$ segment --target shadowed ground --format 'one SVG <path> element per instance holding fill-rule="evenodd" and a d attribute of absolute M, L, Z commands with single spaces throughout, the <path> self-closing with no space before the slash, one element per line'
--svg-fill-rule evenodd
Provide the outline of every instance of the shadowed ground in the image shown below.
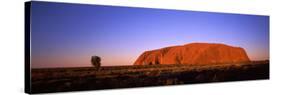
<path fill-rule="evenodd" d="M 90 90 L 106 89 L 121 88 L 142 87 L 147 86 L 160 86 L 165 85 L 186 84 L 199 83 L 216 82 L 233 81 L 246 80 L 265 79 L 269 79 L 269 61 L 256 61 L 254 62 L 245 63 L 225 64 L 201 65 L 184 65 L 180 64 L 166 65 L 157 65 L 135 66 L 115 66 L 101 67 L 100 71 L 96 71 L 95 68 L 88 67 L 72 68 L 60 68 L 32 69 L 32 93 L 39 93 L 54 92 L 67 91 Z"/>

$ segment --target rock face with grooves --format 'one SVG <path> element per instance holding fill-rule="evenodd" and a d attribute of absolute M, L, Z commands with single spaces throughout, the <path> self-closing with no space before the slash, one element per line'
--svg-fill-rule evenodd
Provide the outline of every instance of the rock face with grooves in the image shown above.
<path fill-rule="evenodd" d="M 167 47 L 155 50 L 147 51 L 146 51 L 140 55 L 138 59 L 135 61 L 134 65 L 143 65 L 164 64 L 207 64 L 228 63 L 248 62 L 250 61 L 244 49 L 240 47 L 229 46 L 227 45 L 215 43 L 190 43 L 192 44 L 188 44 L 181 46 L 177 46 Z"/>

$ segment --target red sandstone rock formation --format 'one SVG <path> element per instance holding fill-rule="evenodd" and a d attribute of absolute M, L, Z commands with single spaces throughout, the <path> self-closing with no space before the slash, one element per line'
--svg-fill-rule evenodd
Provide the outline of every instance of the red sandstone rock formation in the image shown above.
<path fill-rule="evenodd" d="M 155 50 L 147 51 L 140 55 L 138 59 L 135 61 L 134 65 L 143 65 L 162 64 L 198 64 L 227 63 L 250 62 L 248 61 L 250 61 L 244 49 L 239 47 L 235 47 L 222 44 L 206 43 L 190 43 L 192 44 L 188 44 L 181 46 L 173 46 Z"/>

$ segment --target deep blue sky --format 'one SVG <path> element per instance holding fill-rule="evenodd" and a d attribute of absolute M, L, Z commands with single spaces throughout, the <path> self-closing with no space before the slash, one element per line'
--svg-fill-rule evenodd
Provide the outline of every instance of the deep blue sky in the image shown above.
<path fill-rule="evenodd" d="M 108 6 L 86 5 L 43 2 L 32 2 L 31 13 L 32 65 L 33 68 L 55 67 L 72 67 L 91 66 L 90 61 L 90 55 L 97 55 L 101 57 L 103 66 L 114 65 L 132 65 L 133 63 L 141 53 L 145 51 L 169 46 L 180 45 L 196 42 L 221 43 L 233 46 L 238 46 L 244 48 L 251 60 L 261 60 L 269 58 L 269 17 L 266 16 L 231 14 L 202 12 L 157 9 L 118 7 Z"/>

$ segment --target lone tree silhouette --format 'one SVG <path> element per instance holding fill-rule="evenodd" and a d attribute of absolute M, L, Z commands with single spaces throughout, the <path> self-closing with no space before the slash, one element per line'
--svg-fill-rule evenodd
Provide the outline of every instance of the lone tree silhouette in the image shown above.
<path fill-rule="evenodd" d="M 92 65 L 97 69 L 95 70 L 99 70 L 100 68 L 101 63 L 99 62 L 101 62 L 101 58 L 98 56 L 93 56 L 91 57 L 91 61 Z"/>

